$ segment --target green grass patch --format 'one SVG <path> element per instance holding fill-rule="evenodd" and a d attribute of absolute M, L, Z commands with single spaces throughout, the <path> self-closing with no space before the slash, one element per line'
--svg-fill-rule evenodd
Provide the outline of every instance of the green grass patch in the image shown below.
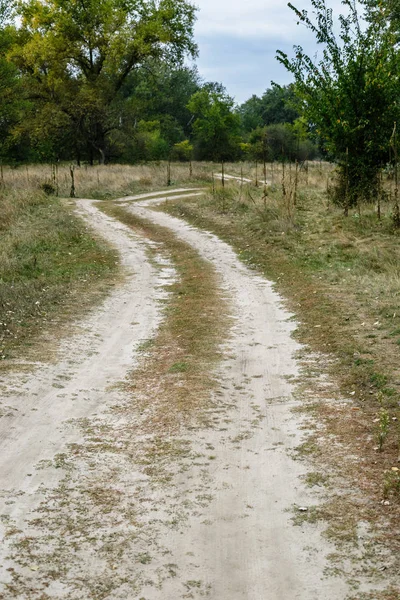
<path fill-rule="evenodd" d="M 49 197 L 42 193 L 21 192 L 0 194 L 0 213 L 5 216 L 0 222 L 0 357 L 4 366 L 7 360 L 18 357 L 31 347 L 37 348 L 38 339 L 43 332 L 54 331 L 71 318 L 81 314 L 105 293 L 106 285 L 116 275 L 118 258 L 115 251 L 111 249 L 85 226 L 84 222 L 73 214 L 71 207 L 54 197 Z"/>

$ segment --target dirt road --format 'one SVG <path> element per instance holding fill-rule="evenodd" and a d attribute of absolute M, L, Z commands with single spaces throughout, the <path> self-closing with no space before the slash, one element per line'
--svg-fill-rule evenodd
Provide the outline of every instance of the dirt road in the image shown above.
<path fill-rule="evenodd" d="M 268 282 L 244 266 L 229 247 L 213 235 L 196 230 L 180 220 L 150 209 L 164 197 L 164 192 L 156 197 L 124 198 L 119 203 L 140 217 L 169 229 L 196 249 L 202 258 L 213 265 L 228 305 L 233 327 L 223 345 L 224 357 L 218 368 L 209 425 L 181 428 L 178 434 L 164 434 L 170 450 L 162 476 L 144 469 L 143 450 L 151 442 L 152 434 L 141 426 L 146 416 L 141 406 L 120 383 L 143 359 L 143 343 L 154 337 L 168 306 L 168 286 L 178 278 L 176 272 L 164 249 L 100 212 L 91 201 L 78 201 L 78 210 L 91 226 L 119 250 L 125 272 L 124 282 L 117 284 L 103 305 L 92 314 L 69 339 L 60 342 L 59 360 L 52 364 L 38 364 L 32 373 L 15 373 L 0 380 L 2 396 L 0 427 L 0 505 L 2 544 L 0 552 L 0 598 L 172 600 L 207 597 L 213 600 L 343 600 L 349 590 L 343 580 L 329 575 L 328 555 L 332 550 L 317 525 L 302 519 L 318 501 L 302 481 L 306 466 L 292 455 L 302 438 L 300 417 L 295 413 L 290 378 L 298 372 L 294 355 L 298 347 L 290 336 L 295 325 Z M 152 459 L 160 464 L 164 460 L 160 451 Z"/>

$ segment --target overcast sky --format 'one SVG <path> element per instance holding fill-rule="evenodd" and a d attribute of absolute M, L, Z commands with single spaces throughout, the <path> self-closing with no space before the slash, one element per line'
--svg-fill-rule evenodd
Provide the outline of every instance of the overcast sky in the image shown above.
<path fill-rule="evenodd" d="M 311 55 L 317 51 L 312 37 L 302 25 L 297 26 L 295 14 L 288 8 L 286 0 L 195 0 L 195 4 L 199 7 L 196 29 L 196 38 L 200 53 L 197 63 L 201 75 L 208 81 L 222 82 L 239 104 L 254 94 L 260 95 L 270 86 L 271 80 L 285 85 L 291 81 L 291 77 L 275 58 L 277 48 L 291 55 L 293 44 L 301 44 Z M 293 4 L 305 9 L 309 7 L 309 0 L 293 1 Z M 328 5 L 340 10 L 340 0 L 332 0 Z"/>

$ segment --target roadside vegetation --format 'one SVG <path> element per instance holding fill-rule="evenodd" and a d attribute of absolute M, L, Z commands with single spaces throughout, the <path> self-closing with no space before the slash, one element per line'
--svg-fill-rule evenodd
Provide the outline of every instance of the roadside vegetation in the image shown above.
<path fill-rule="evenodd" d="M 63 201 L 32 188 L 18 189 L 5 188 L 0 194 L 0 369 L 8 367 L 11 359 L 24 357 L 33 360 L 38 359 L 38 342 L 45 341 L 46 347 L 41 350 L 48 355 L 53 340 L 60 335 L 60 327 L 89 308 L 92 304 L 104 296 L 117 275 L 119 260 L 115 252 L 93 234 Z"/>
<path fill-rule="evenodd" d="M 201 163 L 171 163 L 167 161 L 133 165 L 103 165 L 75 167 L 72 170 L 69 164 L 60 164 L 55 168 L 51 165 L 42 165 L 38 164 L 18 167 L 3 167 L 3 186 L 13 190 L 16 194 L 28 190 L 32 193 L 43 192 L 51 197 L 58 196 L 62 198 L 69 198 L 73 187 L 73 196 L 78 198 L 109 199 L 138 193 L 182 186 L 195 187 L 211 184 L 213 171 L 219 166 L 209 162 Z"/>

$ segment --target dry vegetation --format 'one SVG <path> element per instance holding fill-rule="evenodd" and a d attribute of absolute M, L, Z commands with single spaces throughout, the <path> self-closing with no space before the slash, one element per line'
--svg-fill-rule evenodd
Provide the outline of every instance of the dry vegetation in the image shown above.
<path fill-rule="evenodd" d="M 329 475 L 329 484 L 338 496 L 315 514 L 330 521 L 328 533 L 340 544 L 358 545 L 356 524 L 363 520 L 375 535 L 367 550 L 374 557 L 385 555 L 388 575 L 398 573 L 400 496 L 400 367 L 400 250 L 398 234 L 392 227 L 392 204 L 387 200 L 381 205 L 382 219 L 377 219 L 377 206 L 363 206 L 345 218 L 341 209 L 331 204 L 328 191 L 334 177 L 333 167 L 313 162 L 307 171 L 300 171 L 296 202 L 294 196 L 295 167 L 286 167 L 283 187 L 282 166 L 275 164 L 273 168 L 274 184 L 267 187 L 228 182 L 223 190 L 220 182 L 204 197 L 183 202 L 169 202 L 165 210 L 217 233 L 234 246 L 243 260 L 273 280 L 299 321 L 297 336 L 307 347 L 303 354 L 303 376 L 299 383 L 299 393 L 305 402 L 305 410 L 310 416 L 310 438 L 299 450 L 299 456 L 308 455 L 315 457 L 316 471 Z M 227 173 L 255 180 L 255 169 L 237 166 Z M 398 599 L 398 590 L 390 591 L 383 598 Z M 267 165 L 267 180 L 271 181 L 271 165 Z M 391 181 L 385 184 L 390 199 Z"/>
<path fill-rule="evenodd" d="M 147 348 L 147 358 L 141 368 L 134 373 L 134 389 L 139 389 L 143 395 L 145 404 L 152 404 L 156 395 L 160 405 L 154 415 L 155 421 L 149 428 L 154 434 L 161 425 L 161 430 L 171 432 L 179 426 L 181 422 L 190 419 L 199 419 L 202 415 L 202 410 L 210 400 L 210 390 L 215 383 L 213 373 L 215 364 L 221 356 L 220 344 L 227 334 L 228 317 L 224 316 L 228 311 L 226 301 L 222 299 L 214 269 L 193 250 L 190 245 L 180 240 L 168 230 L 140 219 L 125 209 L 110 203 L 98 204 L 103 211 L 119 220 L 144 236 L 160 244 L 172 261 L 178 273 L 178 281 L 168 288 L 173 293 L 166 309 L 167 318 L 155 339 L 150 342 Z"/>
<path fill-rule="evenodd" d="M 149 191 L 161 189 L 168 186 L 168 164 L 164 162 L 133 166 L 127 165 L 113 165 L 73 167 L 75 191 L 75 197 L 86 198 L 104 199 L 132 194 L 142 191 Z M 71 166 L 67 164 L 57 166 L 47 165 L 40 165 L 21 167 L 15 169 L 7 168 L 3 169 L 4 184 L 16 191 L 29 189 L 41 191 L 45 189 L 62 197 L 69 197 L 71 192 Z M 189 163 L 173 163 L 170 168 L 170 185 L 194 185 L 211 183 L 212 163 L 195 163 L 191 168 Z"/>
<path fill-rule="evenodd" d="M 12 359 L 24 357 L 37 360 L 38 341 L 45 341 L 42 350 L 49 351 L 49 343 L 54 333 L 60 334 L 60 327 L 86 310 L 106 293 L 117 272 L 118 258 L 113 250 L 92 234 L 80 219 L 73 215 L 71 208 L 56 198 L 47 196 L 42 192 L 26 188 L 11 190 L 7 188 L 0 190 L 0 368 L 5 369 L 12 363 Z"/>

